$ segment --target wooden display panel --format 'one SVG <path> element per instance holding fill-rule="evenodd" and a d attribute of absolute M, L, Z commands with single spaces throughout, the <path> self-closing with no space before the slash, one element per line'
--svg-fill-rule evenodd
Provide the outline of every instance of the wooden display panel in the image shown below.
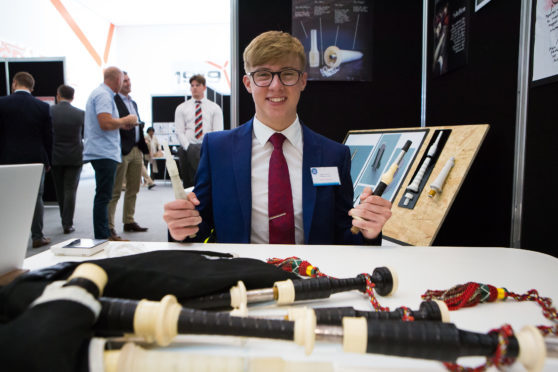
<path fill-rule="evenodd" d="M 477 125 L 439 126 L 425 127 L 429 130 L 422 144 L 414 161 L 404 179 L 393 201 L 392 216 L 383 229 L 384 238 L 395 241 L 396 243 L 420 246 L 428 246 L 432 244 L 476 156 L 489 128 L 489 124 L 480 124 Z M 420 162 L 428 149 L 428 145 L 436 131 L 450 129 L 451 133 L 439 155 L 425 186 L 420 193 L 414 209 L 403 208 L 398 206 L 406 191 L 406 187 L 410 184 Z M 446 163 L 453 155 L 455 163 L 444 184 L 442 192 L 437 194 L 433 197 L 428 197 L 429 186 L 436 178 Z M 349 134 L 382 132 L 386 133 L 425 129 L 424 127 L 415 127 L 413 128 L 381 129 L 361 131 L 350 131 Z"/>

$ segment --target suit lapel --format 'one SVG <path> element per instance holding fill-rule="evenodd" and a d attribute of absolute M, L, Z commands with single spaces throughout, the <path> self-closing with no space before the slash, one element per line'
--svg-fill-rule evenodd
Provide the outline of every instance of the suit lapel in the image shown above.
<path fill-rule="evenodd" d="M 303 223 L 305 238 L 305 243 L 309 244 L 309 235 L 312 222 L 312 218 L 314 213 L 316 198 L 316 189 L 313 185 L 310 168 L 320 166 L 322 161 L 322 148 L 316 142 L 316 137 L 306 126 L 302 125 L 303 141 L 303 158 L 302 171 L 303 193 L 302 197 L 303 203 Z"/>
<path fill-rule="evenodd" d="M 251 216 L 251 161 L 252 139 L 252 134 L 253 122 L 251 120 L 240 127 L 233 138 L 232 149 L 231 155 L 233 160 L 233 173 L 236 183 L 237 197 L 240 204 L 244 225 L 248 227 L 248 234 L 250 234 Z M 248 241 L 250 240 L 250 236 L 248 236 Z"/>

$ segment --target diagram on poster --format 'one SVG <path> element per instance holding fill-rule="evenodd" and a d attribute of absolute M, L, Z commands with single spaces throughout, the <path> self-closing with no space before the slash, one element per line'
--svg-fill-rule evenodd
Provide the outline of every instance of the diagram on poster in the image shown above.
<path fill-rule="evenodd" d="M 366 186 L 375 189 L 379 183 L 382 174 L 388 170 L 397 158 L 407 141 L 411 141 L 411 145 L 402 159 L 392 181 L 386 188 L 381 197 L 392 202 L 416 157 L 429 129 L 421 129 L 412 131 L 360 132 L 349 132 L 344 143 L 351 149 L 351 174 L 354 190 L 354 205 L 358 204 L 360 195 Z"/>
<path fill-rule="evenodd" d="M 558 75 L 558 0 L 538 0 L 536 6 L 535 38 L 533 56 L 533 81 L 540 80 Z"/>
<path fill-rule="evenodd" d="M 307 71 L 309 80 L 366 81 L 371 81 L 372 75 L 371 40 L 372 20 L 371 7 L 372 0 L 292 0 L 292 34 L 301 41 L 307 54 Z"/>

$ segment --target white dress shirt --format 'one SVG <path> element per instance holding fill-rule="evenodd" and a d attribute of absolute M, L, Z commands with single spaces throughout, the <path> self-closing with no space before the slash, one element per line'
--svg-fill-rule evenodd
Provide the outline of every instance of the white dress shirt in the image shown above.
<path fill-rule="evenodd" d="M 195 144 L 202 143 L 203 137 L 197 138 L 195 136 L 195 112 L 196 100 L 192 98 L 178 106 L 175 111 L 175 130 L 182 147 L 185 151 L 190 143 Z M 201 102 L 203 129 L 204 136 L 208 132 L 220 131 L 224 129 L 223 120 L 223 114 L 221 108 L 215 103 L 204 97 L 200 100 Z"/>
<path fill-rule="evenodd" d="M 251 216 L 251 243 L 269 244 L 268 191 L 269 162 L 274 146 L 267 140 L 276 132 L 254 117 L 253 125 L 251 169 L 252 207 Z M 286 138 L 283 144 L 283 151 L 288 167 L 293 201 L 295 234 L 295 244 L 304 244 L 304 239 L 302 201 L 302 174 L 303 142 L 301 126 L 297 115 L 295 120 L 288 128 L 281 132 Z"/>

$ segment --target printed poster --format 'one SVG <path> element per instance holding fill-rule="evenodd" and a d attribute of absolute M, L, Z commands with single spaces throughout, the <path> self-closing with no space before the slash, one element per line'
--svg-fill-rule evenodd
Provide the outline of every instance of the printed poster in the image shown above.
<path fill-rule="evenodd" d="M 442 75 L 453 69 L 463 66 L 467 63 L 469 16 L 469 2 L 466 0 L 435 0 L 433 21 L 432 25 L 433 29 L 433 54 L 431 70 L 434 77 Z"/>
<path fill-rule="evenodd" d="M 372 0 L 292 0 L 292 34 L 300 40 L 306 50 L 308 79 L 313 80 L 346 81 L 372 81 Z"/>
<path fill-rule="evenodd" d="M 537 0 L 536 5 L 536 16 L 534 37 L 535 39 L 533 57 L 533 81 L 534 81 L 558 75 L 558 0 Z"/>

